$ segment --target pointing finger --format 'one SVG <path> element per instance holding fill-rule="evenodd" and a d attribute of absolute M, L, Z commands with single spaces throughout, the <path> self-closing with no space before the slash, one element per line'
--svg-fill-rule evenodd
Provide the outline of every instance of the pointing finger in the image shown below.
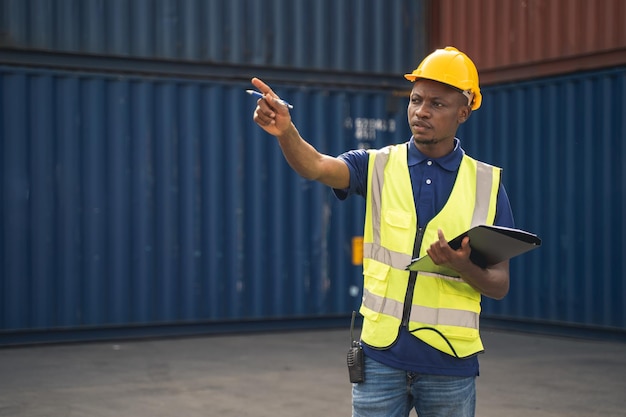
<path fill-rule="evenodd" d="M 264 82 L 260 79 L 256 77 L 252 78 L 251 82 L 261 93 L 270 95 L 270 96 L 274 97 L 276 96 L 272 89 Z"/>

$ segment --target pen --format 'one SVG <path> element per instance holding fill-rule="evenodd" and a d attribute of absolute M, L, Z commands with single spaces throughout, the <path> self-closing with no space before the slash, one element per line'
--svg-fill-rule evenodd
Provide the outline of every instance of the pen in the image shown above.
<path fill-rule="evenodd" d="M 264 95 L 261 93 L 257 91 L 253 90 L 246 90 L 247 93 L 254 96 L 261 98 L 264 98 Z M 273 99 L 277 101 L 277 102 L 288 107 L 289 109 L 293 109 L 293 105 L 281 99 L 275 98 Z"/>

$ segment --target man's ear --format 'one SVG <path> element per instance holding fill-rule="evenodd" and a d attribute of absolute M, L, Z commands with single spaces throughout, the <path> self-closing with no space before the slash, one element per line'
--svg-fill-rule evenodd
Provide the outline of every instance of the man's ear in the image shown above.
<path fill-rule="evenodd" d="M 462 106 L 459 110 L 458 119 L 458 123 L 461 124 L 465 122 L 470 116 L 472 112 L 472 110 L 470 106 L 464 105 L 466 106 Z"/>

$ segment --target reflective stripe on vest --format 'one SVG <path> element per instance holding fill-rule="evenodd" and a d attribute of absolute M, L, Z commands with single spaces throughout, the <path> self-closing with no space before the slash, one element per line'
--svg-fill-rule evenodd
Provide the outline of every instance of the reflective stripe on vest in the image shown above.
<path fill-rule="evenodd" d="M 444 325 L 464 327 L 479 330 L 479 314 L 474 312 L 456 309 L 436 308 L 421 306 L 413 304 L 411 309 L 410 320 L 414 322 L 419 322 L 434 326 L 439 325 Z M 378 296 L 364 289 L 362 305 L 372 310 L 394 317 L 401 321 L 403 313 L 403 303 L 395 300 Z"/>

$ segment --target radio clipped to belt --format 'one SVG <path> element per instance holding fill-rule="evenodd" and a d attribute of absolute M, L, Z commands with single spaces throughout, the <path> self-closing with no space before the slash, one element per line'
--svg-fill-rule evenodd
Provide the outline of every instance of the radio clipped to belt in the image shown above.
<path fill-rule="evenodd" d="M 364 354 L 360 342 L 354 339 L 353 332 L 356 313 L 354 310 L 352 316 L 350 330 L 350 348 L 347 355 L 347 363 L 350 381 L 352 383 L 359 383 L 364 382 L 365 378 L 364 365 Z"/>

